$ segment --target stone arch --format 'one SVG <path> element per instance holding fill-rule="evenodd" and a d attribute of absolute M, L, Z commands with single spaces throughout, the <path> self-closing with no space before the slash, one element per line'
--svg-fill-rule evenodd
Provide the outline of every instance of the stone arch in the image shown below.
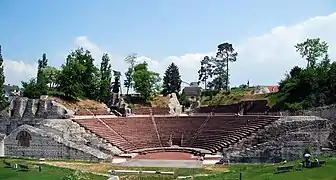
<path fill-rule="evenodd" d="M 24 131 L 22 131 L 18 133 L 16 139 L 17 141 L 18 139 L 18 146 L 24 147 L 28 147 L 30 146 L 31 136 L 28 132 Z"/>

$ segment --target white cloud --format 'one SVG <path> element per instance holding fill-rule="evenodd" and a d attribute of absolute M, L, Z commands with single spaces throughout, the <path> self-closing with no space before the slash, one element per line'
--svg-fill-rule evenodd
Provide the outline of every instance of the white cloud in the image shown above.
<path fill-rule="evenodd" d="M 330 58 L 336 57 L 336 49 L 334 45 L 336 44 L 336 13 L 330 15 L 312 18 L 306 21 L 290 26 L 273 28 L 268 32 L 261 36 L 250 38 L 238 44 L 234 44 L 236 50 L 239 54 L 237 62 L 230 64 L 230 77 L 231 85 L 238 85 L 244 83 L 246 83 L 249 79 L 251 84 L 277 84 L 283 77 L 286 71 L 290 70 L 293 66 L 297 65 L 304 66 L 306 63 L 295 50 L 294 45 L 308 38 L 319 37 L 324 40 L 329 44 Z M 149 65 L 150 69 L 154 70 L 163 74 L 165 70 L 171 62 L 176 63 L 180 69 L 180 72 L 183 80 L 188 82 L 197 81 L 198 76 L 197 72 L 200 66 L 199 62 L 204 56 L 213 54 L 213 52 L 207 53 L 189 53 L 182 56 L 170 56 L 159 60 L 146 57 L 141 57 L 142 60 L 146 60 Z M 85 37 L 78 37 L 75 42 L 79 43 L 78 39 L 85 39 L 78 44 L 93 51 L 102 53 L 102 49 L 98 46 L 93 44 Z M 118 58 L 112 58 L 114 67 L 122 71 L 126 69 L 127 65 L 120 62 L 124 59 L 120 57 Z"/>
<path fill-rule="evenodd" d="M 5 58 L 4 65 L 5 82 L 6 84 L 10 84 L 21 85 L 22 80 L 26 81 L 33 77 L 36 77 L 37 71 L 37 64 L 29 64 L 22 62 L 24 61 L 20 61 L 6 60 Z"/>
<path fill-rule="evenodd" d="M 331 58 L 336 58 L 336 33 L 336 13 L 326 16 L 316 17 L 292 26 L 280 27 L 273 28 L 268 32 L 261 36 L 250 38 L 240 43 L 234 43 L 234 47 L 239 54 L 237 62 L 230 64 L 231 68 L 230 71 L 231 85 L 238 85 L 244 83 L 249 79 L 251 84 L 275 84 L 281 80 L 285 72 L 295 65 L 299 65 L 304 66 L 306 63 L 295 50 L 294 45 L 308 38 L 319 37 L 323 40 L 327 41 Z M 200 65 L 199 61 L 206 55 L 211 55 L 212 52 L 204 53 L 190 53 L 180 56 L 171 56 L 161 59 L 153 59 L 144 55 L 139 57 L 139 61 L 147 60 L 150 69 L 162 74 L 172 61 L 178 65 L 183 80 L 189 82 L 196 81 L 198 77 L 197 72 Z M 76 37 L 74 44 L 77 46 L 82 46 L 90 50 L 97 61 L 96 64 L 100 64 L 100 59 L 104 49 L 98 45 L 90 41 L 88 37 L 84 36 Z M 14 73 L 18 77 L 12 77 L 14 82 L 25 77 L 29 74 L 35 74 L 35 66 L 29 65 L 25 65 L 29 68 L 22 68 L 28 70 L 21 70 L 15 67 L 7 67 L 7 73 Z M 110 54 L 112 62 L 113 69 L 123 72 L 127 69 L 127 64 L 123 62 L 124 55 L 120 55 Z M 13 60 L 8 66 L 18 66 L 25 67 L 24 63 L 17 62 L 16 65 Z M 10 78 L 8 82 L 13 81 Z M 216 45 L 214 45 L 214 50 Z"/>

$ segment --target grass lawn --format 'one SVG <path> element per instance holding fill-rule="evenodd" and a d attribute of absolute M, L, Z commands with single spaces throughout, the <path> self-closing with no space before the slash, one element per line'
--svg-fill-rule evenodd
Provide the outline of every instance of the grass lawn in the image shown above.
<path fill-rule="evenodd" d="M 326 165 L 321 167 L 313 168 L 305 168 L 301 171 L 295 171 L 295 170 L 288 172 L 277 174 L 274 173 L 274 171 L 279 165 L 237 165 L 223 166 L 228 168 L 230 172 L 224 173 L 219 173 L 211 175 L 208 177 L 199 177 L 194 179 L 203 179 L 226 180 L 230 180 L 239 179 L 239 172 L 242 172 L 242 180 L 336 180 L 336 157 L 326 158 Z M 287 165 L 297 165 L 299 162 L 292 162 Z"/>
<path fill-rule="evenodd" d="M 42 172 L 38 172 L 37 166 L 32 170 L 28 172 L 22 172 L 12 169 L 3 168 L 3 165 L 0 166 L 0 180 L 4 179 L 13 180 L 59 180 L 67 174 L 72 173 L 76 170 L 99 173 L 107 173 L 108 170 L 124 169 L 135 170 L 146 170 L 169 171 L 175 172 L 175 176 L 169 175 L 157 175 L 135 174 L 118 174 L 118 176 L 122 176 L 126 179 L 136 180 L 137 179 L 144 179 L 148 180 L 157 179 L 162 180 L 175 179 L 179 176 L 187 176 L 194 175 L 194 180 L 206 180 L 210 179 L 219 180 L 239 180 L 239 173 L 242 172 L 242 180 L 336 180 L 336 157 L 325 158 L 326 162 L 326 166 L 298 171 L 293 170 L 285 173 L 275 174 L 274 171 L 279 165 L 253 165 L 243 164 L 221 165 L 212 165 L 197 169 L 180 168 L 132 167 L 127 167 L 119 166 L 107 163 L 95 163 L 66 161 L 44 161 L 42 165 Z M 11 159 L 6 161 L 12 162 L 29 164 L 33 167 L 40 162 L 33 160 Z M 86 173 L 89 179 L 98 180 L 105 180 L 108 178 Z M 290 162 L 286 165 L 297 165 L 299 162 Z"/>
<path fill-rule="evenodd" d="M 57 167 L 53 166 L 45 165 L 41 165 L 43 171 L 39 172 L 38 167 L 35 162 L 28 161 L 22 160 L 14 160 L 16 159 L 6 160 L 6 161 L 11 163 L 13 164 L 15 163 L 28 165 L 31 170 L 30 170 L 26 172 L 11 168 L 4 168 L 4 164 L 3 163 L 1 158 L 0 167 L 0 180 L 61 180 L 66 176 L 75 173 L 75 171 L 71 169 Z M 81 173 L 83 177 L 84 176 L 91 180 L 106 180 L 107 178 L 102 176 L 94 175 L 90 173 Z"/>

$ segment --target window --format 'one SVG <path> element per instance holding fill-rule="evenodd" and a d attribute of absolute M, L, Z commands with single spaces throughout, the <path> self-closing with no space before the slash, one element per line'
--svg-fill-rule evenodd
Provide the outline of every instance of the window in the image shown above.
<path fill-rule="evenodd" d="M 20 131 L 22 132 L 19 132 L 16 138 L 17 141 L 18 139 L 18 146 L 27 147 L 31 146 L 30 145 L 31 136 L 28 132 L 24 131 Z"/>

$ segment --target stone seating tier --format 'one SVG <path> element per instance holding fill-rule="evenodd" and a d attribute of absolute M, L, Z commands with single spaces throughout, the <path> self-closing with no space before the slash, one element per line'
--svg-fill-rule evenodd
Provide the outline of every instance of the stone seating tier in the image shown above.
<path fill-rule="evenodd" d="M 151 118 L 153 117 L 133 117 L 111 118 L 104 118 L 98 119 L 94 118 L 88 119 L 79 119 L 73 120 L 89 131 L 105 139 L 125 152 L 132 152 L 141 149 L 155 148 L 157 152 L 161 148 L 168 147 L 172 147 L 176 146 L 208 150 L 214 153 L 221 151 L 221 149 L 231 146 L 261 129 L 270 124 L 278 119 L 277 117 L 265 116 L 207 116 L 196 116 L 164 117 Z"/>

